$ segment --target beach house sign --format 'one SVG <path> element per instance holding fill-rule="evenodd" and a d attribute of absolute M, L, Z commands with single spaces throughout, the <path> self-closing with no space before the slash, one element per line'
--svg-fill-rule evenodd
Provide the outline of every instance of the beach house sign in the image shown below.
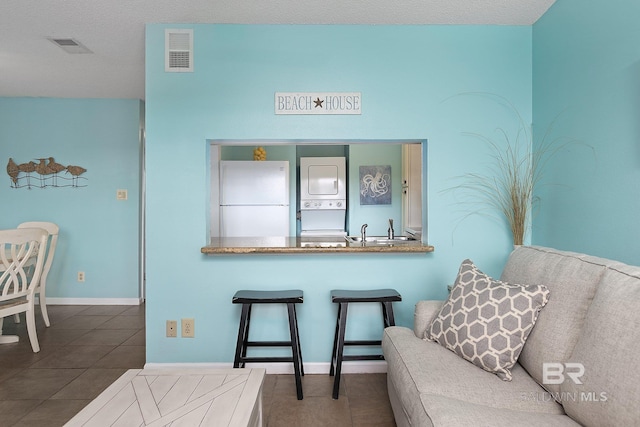
<path fill-rule="evenodd" d="M 357 115 L 361 114 L 361 92 L 310 92 L 306 93 L 288 92 L 275 92 L 275 114 L 280 115 Z"/>

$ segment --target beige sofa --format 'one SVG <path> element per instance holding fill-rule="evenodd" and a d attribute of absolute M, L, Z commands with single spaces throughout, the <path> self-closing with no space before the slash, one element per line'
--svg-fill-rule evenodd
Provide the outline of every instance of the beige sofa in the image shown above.
<path fill-rule="evenodd" d="M 483 370 L 435 342 L 422 339 L 433 318 L 438 314 L 443 301 L 421 301 L 416 304 L 414 330 L 398 326 L 385 329 L 382 346 L 387 365 L 388 390 L 397 426 L 506 426 L 640 426 L 640 268 L 605 259 L 541 247 L 518 247 L 510 256 L 500 279 L 508 283 L 545 285 L 549 290 L 549 301 L 541 311 L 512 371 L 513 379 L 505 382 L 494 374 Z"/>

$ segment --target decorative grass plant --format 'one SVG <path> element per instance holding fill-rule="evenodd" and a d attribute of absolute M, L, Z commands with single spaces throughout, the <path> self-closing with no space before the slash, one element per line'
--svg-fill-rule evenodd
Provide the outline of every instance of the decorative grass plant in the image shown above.
<path fill-rule="evenodd" d="M 545 167 L 551 157 L 563 147 L 573 141 L 548 138 L 556 121 L 550 125 L 540 142 L 534 149 L 532 127 L 527 125 L 515 107 L 507 100 L 497 95 L 480 93 L 470 94 L 488 97 L 509 108 L 517 119 L 517 130 L 512 137 L 502 126 L 496 129 L 496 139 L 474 133 L 464 133 L 482 140 L 490 149 L 488 170 L 482 173 L 468 173 L 458 177 L 461 183 L 449 189 L 455 191 L 462 198 L 460 203 L 474 209 L 466 215 L 485 213 L 497 214 L 505 219 L 512 233 L 514 245 L 523 245 L 533 211 L 539 201 L 534 191 L 541 181 Z"/>

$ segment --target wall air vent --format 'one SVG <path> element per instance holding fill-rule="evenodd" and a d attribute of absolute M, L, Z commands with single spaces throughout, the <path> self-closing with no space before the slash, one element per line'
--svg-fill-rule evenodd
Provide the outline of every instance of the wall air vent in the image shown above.
<path fill-rule="evenodd" d="M 72 38 L 61 38 L 51 37 L 47 39 L 66 52 L 70 54 L 81 54 L 94 53 L 81 43 L 76 40 Z"/>
<path fill-rule="evenodd" d="M 165 72 L 193 72 L 193 30 L 189 29 L 165 29 Z"/>

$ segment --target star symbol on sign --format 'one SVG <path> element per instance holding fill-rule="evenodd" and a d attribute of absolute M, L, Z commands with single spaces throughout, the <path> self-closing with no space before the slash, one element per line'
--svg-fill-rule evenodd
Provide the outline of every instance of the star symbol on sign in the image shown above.
<path fill-rule="evenodd" d="M 322 105 L 324 101 L 325 100 L 320 100 L 320 99 L 318 96 L 317 99 L 313 101 L 315 104 L 315 108 L 319 107 L 322 108 L 323 108 Z"/>

